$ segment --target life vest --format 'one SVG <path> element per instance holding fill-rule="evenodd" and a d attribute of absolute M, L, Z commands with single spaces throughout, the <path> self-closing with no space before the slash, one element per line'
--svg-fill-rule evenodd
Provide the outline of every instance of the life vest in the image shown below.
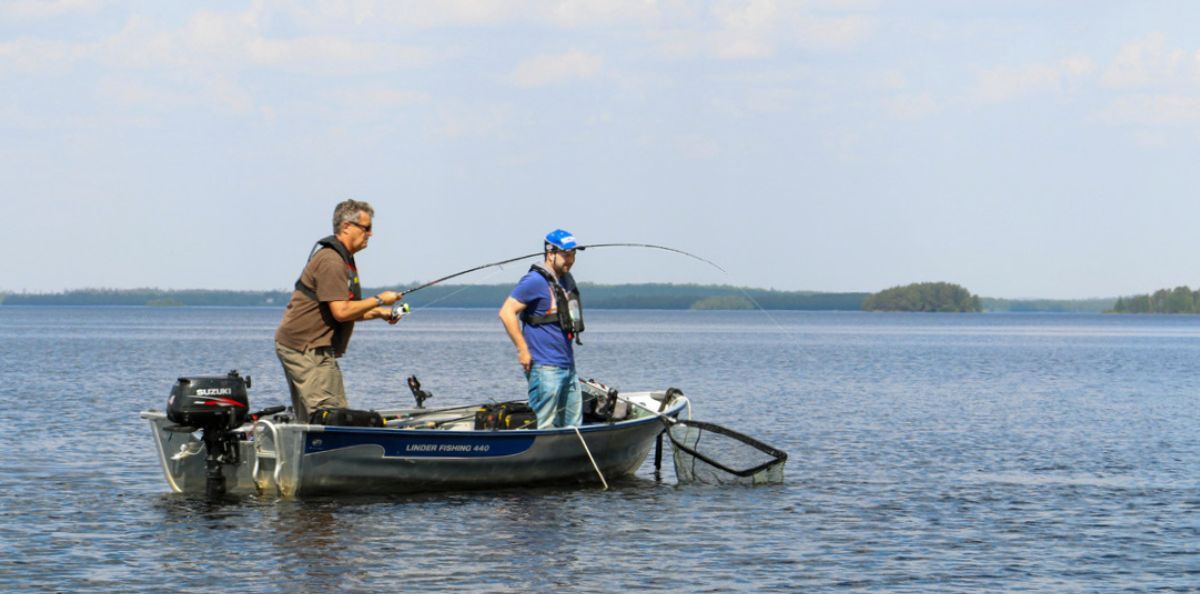
<path fill-rule="evenodd" d="M 540 264 L 535 264 L 530 267 L 530 272 L 535 272 L 542 276 L 548 283 L 555 306 L 554 312 L 539 316 L 530 315 L 523 318 L 526 325 L 556 324 L 563 329 L 568 339 L 580 344 L 579 334 L 583 332 L 585 328 L 582 312 L 582 305 L 578 288 L 570 274 L 566 273 L 562 280 L 569 287 L 569 290 L 557 281 L 552 273 Z"/>
<path fill-rule="evenodd" d="M 340 255 L 348 270 L 349 279 L 348 286 L 348 300 L 362 300 L 362 292 L 355 262 L 353 256 L 337 238 L 331 235 L 317 241 L 309 257 L 309 262 L 321 249 L 328 248 L 332 249 Z M 315 301 L 320 301 L 315 290 L 303 284 L 303 273 L 296 282 L 294 289 Z"/>

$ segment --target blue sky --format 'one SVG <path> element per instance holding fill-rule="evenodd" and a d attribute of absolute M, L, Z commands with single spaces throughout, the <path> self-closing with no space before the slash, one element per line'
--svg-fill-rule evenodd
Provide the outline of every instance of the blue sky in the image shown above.
<path fill-rule="evenodd" d="M 559 226 L 585 242 L 655 242 L 704 255 L 730 270 L 728 276 L 677 255 L 637 250 L 594 251 L 581 255 L 575 271 L 582 281 L 727 283 L 792 290 L 871 291 L 916 281 L 950 280 L 985 296 L 1066 298 L 1128 294 L 1184 284 L 1200 285 L 1194 162 L 1200 154 L 1200 5 L 1188 2 L 726 2 L 580 1 L 146 2 L 3 0 L 0 13 L 0 217 L 7 221 L 0 291 L 49 291 L 87 287 L 282 289 L 292 284 L 313 241 L 328 233 L 333 204 L 350 196 L 374 204 L 377 234 L 358 260 L 366 285 L 409 283 L 539 249 L 541 235 Z M 515 282 L 521 267 L 471 276 L 477 282 Z"/>

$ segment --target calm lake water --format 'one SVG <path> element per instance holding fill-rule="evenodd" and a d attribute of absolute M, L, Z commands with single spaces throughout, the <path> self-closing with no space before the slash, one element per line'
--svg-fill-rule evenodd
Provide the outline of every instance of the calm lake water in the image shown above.
<path fill-rule="evenodd" d="M 1123 592 L 1200 591 L 1200 318 L 1074 315 L 887 315 L 858 313 L 593 311 L 579 356 L 580 373 L 627 390 L 679 387 L 694 400 L 694 417 L 739 429 L 789 452 L 786 484 L 758 488 L 676 485 L 667 455 L 663 479 L 656 482 L 651 464 L 611 489 L 562 487 L 395 497 L 287 500 L 250 496 L 217 503 L 168 494 L 140 409 L 163 408 L 175 377 L 240 371 L 253 377 L 253 407 L 289 401 L 271 341 L 279 310 L 246 308 L 44 308 L 0 306 L 0 401 L 5 412 L 0 449 L 0 592 L 357 592 L 380 591 L 495 592 Z M 398 325 L 360 324 L 343 365 L 352 405 L 365 409 L 410 404 L 404 377 L 415 373 L 435 396 L 429 407 L 522 396 L 525 382 L 493 310 L 420 310 Z"/>

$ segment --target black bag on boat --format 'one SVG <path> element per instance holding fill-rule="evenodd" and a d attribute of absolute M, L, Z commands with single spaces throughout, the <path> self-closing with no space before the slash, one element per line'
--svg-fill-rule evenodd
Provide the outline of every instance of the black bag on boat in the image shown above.
<path fill-rule="evenodd" d="M 507 430 L 528 428 L 532 429 L 537 427 L 537 419 L 536 414 L 528 404 L 521 402 L 507 402 L 496 404 L 486 404 L 477 410 L 475 418 L 475 429 L 480 430 Z"/>
<path fill-rule="evenodd" d="M 627 401 L 619 397 L 618 390 L 604 385 L 591 379 L 580 381 L 582 401 L 582 416 L 585 424 L 602 423 L 608 423 L 625 420 L 631 418 L 632 408 Z"/>
<path fill-rule="evenodd" d="M 339 408 L 315 410 L 310 416 L 309 423 L 313 424 L 331 426 L 378 427 L 384 427 L 385 423 L 381 415 L 375 411 Z"/>

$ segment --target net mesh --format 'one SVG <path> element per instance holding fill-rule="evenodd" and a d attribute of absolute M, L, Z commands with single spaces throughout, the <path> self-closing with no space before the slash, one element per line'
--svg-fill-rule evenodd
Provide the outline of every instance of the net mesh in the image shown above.
<path fill-rule="evenodd" d="M 787 454 L 750 437 L 714 424 L 688 420 L 680 420 L 669 424 L 667 432 L 671 442 L 677 479 L 682 483 L 727 484 L 740 484 L 753 485 L 782 483 Z"/>

